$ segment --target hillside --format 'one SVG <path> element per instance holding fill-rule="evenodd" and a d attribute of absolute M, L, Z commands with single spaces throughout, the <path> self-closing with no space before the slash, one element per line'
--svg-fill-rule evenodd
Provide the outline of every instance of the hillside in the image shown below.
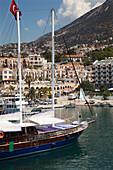
<path fill-rule="evenodd" d="M 107 1 L 100 6 L 94 9 L 77 19 L 72 22 L 61 29 L 55 32 L 55 35 L 59 35 L 63 31 L 65 38 L 67 42 L 68 46 L 73 46 L 77 44 L 80 44 L 91 43 L 96 40 L 100 40 L 99 41 L 108 39 L 109 37 L 113 37 L 113 0 L 105 0 Z M 38 43 L 38 46 L 41 47 L 44 45 L 44 48 L 47 46 L 43 44 L 51 44 L 50 43 L 50 39 L 51 39 L 50 35 L 52 35 L 49 33 L 47 34 L 33 42 L 31 43 Z M 63 44 L 62 37 L 61 35 L 55 38 L 57 46 L 59 45 L 57 44 Z"/>

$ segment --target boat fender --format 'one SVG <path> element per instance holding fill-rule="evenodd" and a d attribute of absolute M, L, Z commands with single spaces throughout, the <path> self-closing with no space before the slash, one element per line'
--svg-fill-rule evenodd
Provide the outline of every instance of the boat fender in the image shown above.
<path fill-rule="evenodd" d="M 4 137 L 4 133 L 2 132 L 0 132 L 0 138 L 3 138 Z"/>
<path fill-rule="evenodd" d="M 52 147 L 55 147 L 56 143 L 54 141 L 52 144 Z"/>

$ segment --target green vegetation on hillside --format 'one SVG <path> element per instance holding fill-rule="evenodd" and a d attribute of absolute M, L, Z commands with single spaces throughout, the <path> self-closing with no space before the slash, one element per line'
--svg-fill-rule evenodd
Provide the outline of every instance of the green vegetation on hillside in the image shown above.
<path fill-rule="evenodd" d="M 68 53 L 67 51 L 65 51 L 61 54 L 62 53 L 55 53 L 55 63 L 66 61 L 68 59 L 64 56 L 69 54 Z M 43 53 L 42 52 L 42 56 L 49 62 L 52 61 L 52 56 L 51 58 L 52 54 L 51 51 L 47 50 Z M 69 51 L 70 56 L 71 55 L 76 55 L 76 51 L 73 49 L 72 49 L 70 50 Z"/>
<path fill-rule="evenodd" d="M 97 50 L 90 52 L 87 53 L 87 56 L 85 60 L 84 61 L 84 65 L 86 66 L 93 62 L 97 60 L 102 60 L 107 59 L 113 57 L 113 48 L 111 47 L 107 47 L 109 48 L 105 48 L 102 50 Z"/>

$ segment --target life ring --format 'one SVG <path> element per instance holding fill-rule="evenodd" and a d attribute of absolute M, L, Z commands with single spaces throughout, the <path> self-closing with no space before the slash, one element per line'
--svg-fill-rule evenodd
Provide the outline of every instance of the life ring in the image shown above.
<path fill-rule="evenodd" d="M 4 133 L 2 132 L 0 132 L 0 138 L 3 138 L 4 137 Z"/>

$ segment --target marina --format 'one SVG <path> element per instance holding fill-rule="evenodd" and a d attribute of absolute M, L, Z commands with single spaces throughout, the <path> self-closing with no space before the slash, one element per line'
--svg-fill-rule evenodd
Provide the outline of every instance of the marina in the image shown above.
<path fill-rule="evenodd" d="M 29 47 L 30 51 L 27 50 L 27 42 L 23 44 L 23 39 L 25 32 L 21 31 L 21 21 L 23 18 L 26 26 L 27 26 L 28 19 L 31 21 L 29 17 L 26 18 L 25 7 L 22 2 L 15 2 L 15 0 L 11 0 L 9 11 L 12 16 L 13 14 L 12 20 L 15 22 L 17 30 L 17 43 L 7 48 L 4 46 L 1 51 L 0 68 L 0 85 L 1 83 L 0 96 L 0 170 L 20 170 L 29 169 L 38 170 L 48 169 L 66 170 L 68 169 L 73 170 L 102 169 L 109 170 L 113 169 L 113 116 L 113 86 L 112 75 L 113 69 L 111 56 L 113 51 L 111 52 L 110 57 L 108 52 L 113 47 L 107 46 L 108 42 L 94 40 L 93 41 L 94 50 L 83 44 L 76 44 L 75 39 L 81 39 L 78 31 L 78 36 L 71 42 L 70 38 L 76 27 L 69 24 L 68 26 L 62 27 L 64 30 L 56 28 L 56 20 L 59 21 L 56 15 L 60 12 L 62 13 L 61 7 L 65 6 L 63 0 L 57 13 L 52 6 L 49 10 L 50 14 L 46 24 L 45 19 L 41 19 L 34 24 L 40 28 L 45 25 L 43 35 L 35 41 L 29 43 Z M 79 23 L 82 18 L 86 23 L 91 17 L 93 21 L 94 14 L 91 12 L 97 10 L 101 13 L 98 7 L 83 15 L 77 21 L 82 29 L 83 21 Z M 109 7 L 104 8 L 104 4 L 99 6 L 106 12 L 109 17 L 108 9 L 109 11 L 111 0 L 106 0 L 105 5 L 109 4 Z M 88 47 L 89 52 L 85 49 L 83 53 L 76 49 Z M 51 32 L 47 33 L 49 29 L 46 25 L 51 26 Z M 104 42 L 105 44 L 104 48 L 98 48 Z M 6 55 L 4 48 L 8 51 L 9 56 Z M 30 27 L 23 30 L 30 32 Z M 62 38 L 61 43 L 59 40 L 61 34 Z M 58 46 L 57 42 L 58 40 L 60 43 Z M 105 58 L 106 62 L 104 64 L 103 62 Z M 34 8 L 31 12 L 35 12 Z M 68 34 L 64 38 L 64 34 Z M 85 36 L 84 43 L 87 38 Z M 96 54 L 100 49 L 100 53 Z M 98 72 L 100 76 L 96 76 Z M 13 31 L 13 26 L 12 28 L 11 35 Z M 35 6 L 33 2 L 33 9 Z M 14 49 L 10 51 L 7 49 Z M 86 21 L 83 19 L 86 17 Z M 112 37 L 109 39 L 109 43 Z M 35 45 L 36 41 L 38 45 Z M 31 16 L 33 19 L 33 14 Z"/>

